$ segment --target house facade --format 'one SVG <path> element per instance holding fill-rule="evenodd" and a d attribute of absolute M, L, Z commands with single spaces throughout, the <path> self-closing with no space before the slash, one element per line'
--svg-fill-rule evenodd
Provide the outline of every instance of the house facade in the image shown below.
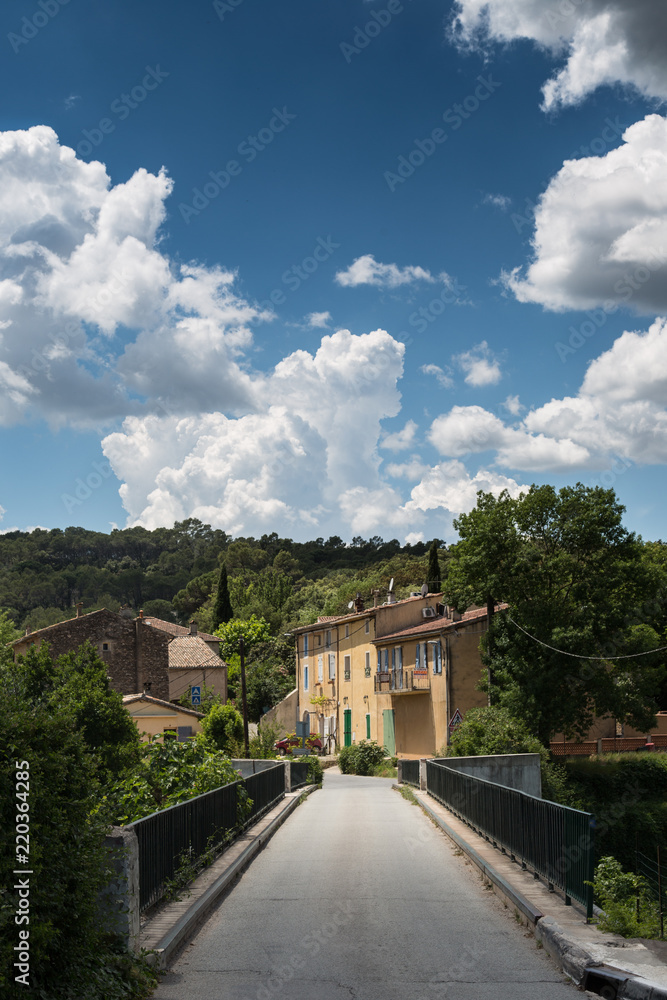
<path fill-rule="evenodd" d="M 227 701 L 227 665 L 219 656 L 219 641 L 215 636 L 199 633 L 194 623 L 188 628 L 154 618 L 145 618 L 142 613 L 136 618 L 130 609 L 123 609 L 119 614 L 102 609 L 26 634 L 12 644 L 15 657 L 26 653 L 30 646 L 47 642 L 54 657 L 77 649 L 87 641 L 95 647 L 101 659 L 106 663 L 112 687 L 123 695 L 147 694 L 163 701 L 176 701 L 193 686 L 211 689 Z"/>
<path fill-rule="evenodd" d="M 297 687 L 296 719 L 308 724 L 311 732 L 319 732 L 329 750 L 370 738 L 386 746 L 389 754 L 408 757 L 430 755 L 447 743 L 449 722 L 456 713 L 487 704 L 486 695 L 475 689 L 483 672 L 478 642 L 486 624 L 486 609 L 472 610 L 461 617 L 440 603 L 441 594 L 416 594 L 402 601 L 393 601 L 391 593 L 386 603 L 366 609 L 359 597 L 348 615 L 319 618 L 316 623 L 295 630 Z"/>
<path fill-rule="evenodd" d="M 138 727 L 142 740 L 147 741 L 155 739 L 162 740 L 166 738 L 175 739 L 182 742 L 195 735 L 201 730 L 203 714 L 145 694 L 131 694 L 123 696 L 123 705 L 132 717 Z"/>

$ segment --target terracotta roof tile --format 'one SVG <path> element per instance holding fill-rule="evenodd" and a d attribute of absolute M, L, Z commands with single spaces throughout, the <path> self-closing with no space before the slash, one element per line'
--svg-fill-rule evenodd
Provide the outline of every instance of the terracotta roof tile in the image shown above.
<path fill-rule="evenodd" d="M 138 693 L 136 694 L 123 695 L 123 704 L 126 705 L 137 702 L 144 701 L 153 704 L 169 708 L 175 711 L 182 712 L 189 714 L 194 715 L 198 718 L 203 718 L 204 714 L 177 704 L 145 694 Z"/>
<path fill-rule="evenodd" d="M 170 622 L 153 617 L 144 617 L 143 620 L 146 624 L 175 636 L 183 636 L 191 634 L 189 628 Z M 195 634 L 206 642 L 214 641 L 220 643 L 219 637 L 213 635 L 201 632 Z"/>
<path fill-rule="evenodd" d="M 215 653 L 210 648 L 200 635 L 192 635 L 188 633 L 172 639 L 168 646 L 169 668 L 196 668 L 200 667 L 215 668 L 226 668 L 226 663 Z"/>

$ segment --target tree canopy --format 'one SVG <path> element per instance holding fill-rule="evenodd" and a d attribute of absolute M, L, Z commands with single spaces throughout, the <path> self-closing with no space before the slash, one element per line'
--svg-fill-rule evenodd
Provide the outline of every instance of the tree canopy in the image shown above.
<path fill-rule="evenodd" d="M 649 727 L 658 707 L 657 697 L 664 674 L 664 656 L 642 655 L 662 645 L 653 605 L 656 577 L 645 559 L 641 542 L 622 526 L 623 509 L 611 490 L 579 484 L 556 491 L 552 486 L 535 486 L 517 498 L 479 493 L 476 508 L 454 522 L 462 540 L 454 547 L 445 589 L 447 599 L 460 608 L 493 600 L 509 603 L 509 609 L 494 615 L 482 645 L 489 670 L 490 702 L 504 706 L 546 744 L 558 731 L 572 737 L 585 733 L 595 716 L 608 715 L 641 728 Z"/>

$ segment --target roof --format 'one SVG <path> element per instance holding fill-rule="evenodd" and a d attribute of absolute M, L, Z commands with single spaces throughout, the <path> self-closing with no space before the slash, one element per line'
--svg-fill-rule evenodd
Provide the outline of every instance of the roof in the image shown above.
<path fill-rule="evenodd" d="M 133 703 L 140 702 L 146 702 L 160 706 L 169 708 L 174 711 L 180 712 L 193 715 L 199 718 L 203 718 L 204 714 L 172 702 L 156 698 L 145 693 L 139 693 L 135 694 L 123 695 L 123 705 L 126 706 Z"/>
<path fill-rule="evenodd" d="M 169 668 L 226 668 L 226 664 L 216 653 L 212 651 L 203 638 L 199 635 L 188 634 L 174 637 L 170 642 L 168 648 L 168 662 Z"/>
<path fill-rule="evenodd" d="M 72 618 L 26 633 L 7 645 L 13 646 L 26 641 L 31 640 L 35 637 L 40 637 L 52 630 L 60 628 L 65 625 L 69 625 L 75 621 L 82 621 L 93 616 L 103 614 L 112 616 L 115 618 L 123 617 L 104 608 L 80 615 L 75 614 Z"/>
<path fill-rule="evenodd" d="M 189 628 L 151 616 L 144 616 L 142 620 L 147 624 L 162 631 L 166 632 L 173 636 L 181 636 L 190 635 L 191 633 Z M 209 634 L 201 632 L 195 634 L 206 642 L 220 642 L 219 637 Z"/>
<path fill-rule="evenodd" d="M 409 627 L 400 631 L 378 637 L 371 641 L 376 645 L 399 638 L 418 637 L 423 634 L 441 633 L 443 630 L 454 631 L 458 628 L 487 618 L 486 608 L 476 608 L 465 612 L 460 619 L 455 620 L 442 616 L 428 619 L 419 625 Z M 507 609 L 509 605 L 504 602 L 495 606 L 495 612 Z"/>
<path fill-rule="evenodd" d="M 358 620 L 371 615 L 381 610 L 406 604 L 411 602 L 423 600 L 421 593 L 419 596 L 411 597 L 392 602 L 366 608 L 362 611 L 353 611 L 346 614 L 334 616 L 322 616 L 318 617 L 317 621 L 308 625 L 302 626 L 292 629 L 290 634 L 298 634 L 318 628 L 326 624 L 341 622 L 346 623 L 356 619 Z M 426 595 L 433 598 L 440 597 L 440 592 Z"/>

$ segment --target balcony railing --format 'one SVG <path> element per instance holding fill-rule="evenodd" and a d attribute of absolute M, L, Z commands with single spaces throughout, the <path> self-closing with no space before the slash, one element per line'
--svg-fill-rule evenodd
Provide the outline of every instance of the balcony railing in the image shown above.
<path fill-rule="evenodd" d="M 427 671 L 418 671 L 414 669 L 397 669 L 392 671 L 376 672 L 374 680 L 374 690 L 376 694 L 383 693 L 404 694 L 427 693 L 430 689 L 430 677 Z"/>

